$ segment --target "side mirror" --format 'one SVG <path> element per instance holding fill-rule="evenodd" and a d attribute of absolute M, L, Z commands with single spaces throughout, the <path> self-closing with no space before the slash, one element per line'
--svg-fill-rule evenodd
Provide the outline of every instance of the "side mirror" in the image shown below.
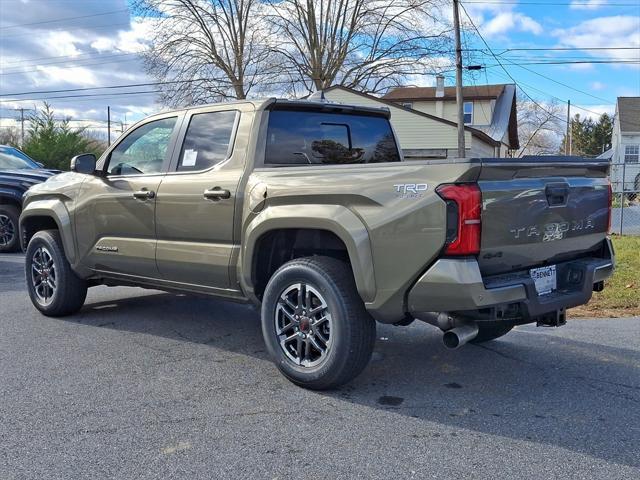
<path fill-rule="evenodd" d="M 44 168 L 44 164 L 40 162 L 35 162 L 39 167 L 40 168 Z"/>
<path fill-rule="evenodd" d="M 71 171 L 79 173 L 88 174 L 95 174 L 96 164 L 97 160 L 94 154 L 89 153 L 75 156 L 71 160 L 70 167 Z"/>

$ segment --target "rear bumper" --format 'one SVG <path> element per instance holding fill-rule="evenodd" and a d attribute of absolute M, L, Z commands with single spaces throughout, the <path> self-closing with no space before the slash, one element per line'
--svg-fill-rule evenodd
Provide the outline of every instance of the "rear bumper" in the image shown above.
<path fill-rule="evenodd" d="M 472 258 L 456 259 L 440 259 L 419 279 L 410 291 L 408 297 L 408 307 L 410 314 L 418 318 L 423 314 L 434 312 L 458 312 L 463 315 L 481 311 L 486 315 L 493 311 L 493 315 L 500 311 L 517 312 L 518 317 L 533 318 L 552 312 L 585 304 L 590 300 L 595 285 L 612 275 L 614 268 L 614 253 L 610 240 L 606 239 L 601 257 L 582 258 L 557 264 L 557 275 L 558 289 L 553 293 L 541 296 L 537 294 L 534 283 L 527 270 L 508 274 L 483 278 L 476 260 Z"/>

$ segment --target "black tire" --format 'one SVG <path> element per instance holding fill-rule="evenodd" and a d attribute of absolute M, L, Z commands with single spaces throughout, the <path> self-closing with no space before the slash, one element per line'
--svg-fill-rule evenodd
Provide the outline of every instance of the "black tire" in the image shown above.
<path fill-rule="evenodd" d="M 27 287 L 33 305 L 45 315 L 54 317 L 70 315 L 80 310 L 86 298 L 87 290 L 87 282 L 76 275 L 71 268 L 65 254 L 59 232 L 55 230 L 44 230 L 36 233 L 30 240 L 26 251 L 25 268 Z M 38 270 L 43 271 L 40 267 L 43 263 L 42 259 L 50 257 L 53 267 L 47 267 L 42 274 L 38 274 Z M 45 287 L 35 287 L 40 279 L 39 285 L 49 285 Z M 53 279 L 54 288 L 48 284 Z M 46 292 L 51 292 L 48 298 Z"/>
<path fill-rule="evenodd" d="M 515 325 L 509 322 L 500 321 L 495 323 L 487 322 L 477 322 L 479 330 L 477 336 L 469 342 L 476 344 L 482 343 L 496 339 L 505 335 L 513 329 Z"/>
<path fill-rule="evenodd" d="M 10 205 L 0 205 L 0 253 L 10 253 L 20 250 L 19 225 L 20 210 L 16 206 Z"/>
<path fill-rule="evenodd" d="M 274 362 L 284 376 L 294 383 L 305 388 L 320 390 L 335 388 L 348 382 L 358 375 L 368 364 L 374 347 L 376 336 L 375 320 L 369 315 L 357 291 L 352 272 L 348 265 L 334 258 L 317 256 L 298 259 L 286 263 L 275 272 L 269 281 L 265 290 L 262 305 L 262 328 L 266 346 Z M 281 296 L 291 289 L 304 284 L 300 291 L 316 293 L 327 307 L 320 315 L 330 318 L 330 330 L 323 331 L 330 343 L 325 343 L 326 349 L 325 353 L 321 354 L 315 365 L 303 365 L 290 358 L 281 344 L 276 325 L 279 313 L 283 306 Z M 315 332 L 316 343 L 319 337 L 315 327 L 311 330 L 308 324 L 315 325 L 314 318 L 310 318 L 306 328 L 311 338 Z M 294 327 L 295 335 L 303 335 L 303 319 Z M 295 321 L 289 316 L 280 318 L 291 318 L 291 325 Z M 282 329 L 281 335 L 288 336 Z M 308 317 L 312 317 L 310 309 Z"/>

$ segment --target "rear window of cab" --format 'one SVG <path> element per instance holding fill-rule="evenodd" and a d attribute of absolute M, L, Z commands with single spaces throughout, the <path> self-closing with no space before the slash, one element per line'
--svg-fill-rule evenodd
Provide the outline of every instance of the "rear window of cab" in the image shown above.
<path fill-rule="evenodd" d="M 372 115 L 290 110 L 274 110 L 269 113 L 265 159 L 265 165 L 329 165 L 392 162 L 400 162 L 400 156 L 390 124 L 387 118 Z"/>

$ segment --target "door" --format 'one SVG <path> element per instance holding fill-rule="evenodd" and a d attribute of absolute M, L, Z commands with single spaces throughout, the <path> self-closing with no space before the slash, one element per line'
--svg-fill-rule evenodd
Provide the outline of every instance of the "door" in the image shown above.
<path fill-rule="evenodd" d="M 234 138 L 241 113 L 235 110 L 218 110 L 192 114 L 185 118 L 182 144 L 178 147 L 171 166 L 158 191 L 156 213 L 158 243 L 156 257 L 159 270 L 163 279 L 186 284 L 227 289 L 230 285 L 229 264 L 233 248 L 233 232 L 235 200 L 240 179 L 243 173 L 243 162 L 239 151 L 234 157 Z"/>
<path fill-rule="evenodd" d="M 93 270 L 146 277 L 159 277 L 155 258 L 156 242 L 155 207 L 158 188 L 165 173 L 175 144 L 180 116 L 175 114 L 151 120 L 137 127 L 123 138 L 110 150 L 105 158 L 101 176 L 92 176 L 84 182 L 77 202 L 76 217 L 76 228 L 79 252 L 88 266 Z"/>

